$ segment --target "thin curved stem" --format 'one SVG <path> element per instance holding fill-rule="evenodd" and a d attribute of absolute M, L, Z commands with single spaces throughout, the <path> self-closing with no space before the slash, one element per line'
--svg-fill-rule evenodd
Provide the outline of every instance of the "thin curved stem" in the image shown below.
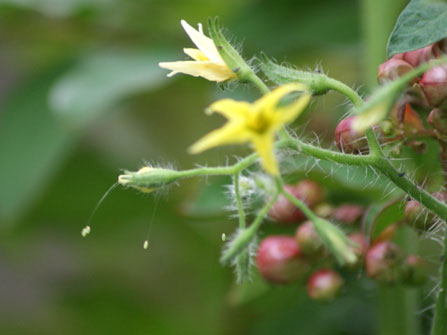
<path fill-rule="evenodd" d="M 261 93 L 265 94 L 270 92 L 270 90 L 266 84 L 257 76 L 253 70 L 251 70 L 246 76 L 244 79 L 250 82 L 261 91 Z"/>
<path fill-rule="evenodd" d="M 304 154 L 312 156 L 319 159 L 330 161 L 342 164 L 351 165 L 364 166 L 372 164 L 374 160 L 374 157 L 370 155 L 353 155 L 341 153 L 326 149 L 320 148 L 304 142 L 301 140 L 296 138 L 288 140 L 285 144 L 288 148 L 296 150 Z"/>
<path fill-rule="evenodd" d="M 340 93 L 344 95 L 351 101 L 354 106 L 359 107 L 364 102 L 360 95 L 353 89 L 347 85 L 333 78 L 328 77 L 326 82 L 329 89 L 331 89 Z"/>
<path fill-rule="evenodd" d="M 441 271 L 441 277 L 440 290 L 439 290 L 435 306 L 435 311 L 433 323 L 431 333 L 431 335 L 445 335 L 447 332 L 447 272 L 447 268 L 446 264 L 447 260 L 447 229 L 445 229 L 444 240 L 443 255 L 441 259 L 442 264 Z"/>
<path fill-rule="evenodd" d="M 240 173 L 238 172 L 234 174 L 233 183 L 234 184 L 235 196 L 238 210 L 239 224 L 240 229 L 244 229 L 246 225 L 246 218 L 240 193 L 240 188 L 239 181 Z"/>
<path fill-rule="evenodd" d="M 221 262 L 225 264 L 226 263 L 233 259 L 251 243 L 255 237 L 257 232 L 263 221 L 270 209 L 276 201 L 278 197 L 278 193 L 275 193 L 272 197 L 264 206 L 259 212 L 252 224 L 247 228 L 241 230 L 238 234 L 236 238 L 231 242 L 230 246 L 224 253 L 221 258 Z"/>

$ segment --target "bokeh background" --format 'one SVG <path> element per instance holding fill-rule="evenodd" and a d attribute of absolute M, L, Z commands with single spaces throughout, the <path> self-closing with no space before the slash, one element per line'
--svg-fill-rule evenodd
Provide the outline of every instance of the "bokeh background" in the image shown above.
<path fill-rule="evenodd" d="M 245 87 L 223 89 L 205 80 L 178 75 L 168 80 L 167 71 L 157 67 L 158 62 L 185 59 L 182 48 L 193 46 L 179 24 L 183 18 L 193 25 L 218 15 L 237 43 L 243 43 L 243 53 L 248 59 L 262 51 L 280 61 L 286 61 L 310 70 L 320 66 L 330 75 L 365 91 L 372 82 L 377 64 L 385 57 L 384 44 L 399 11 L 407 1 L 388 1 L 389 12 L 381 12 L 373 9 L 386 1 L 322 0 L 245 0 L 186 1 L 130 0 L 0 0 L 0 334 L 374 334 L 377 327 L 377 289 L 361 273 L 347 278 L 348 284 L 342 297 L 333 304 L 323 305 L 310 301 L 301 286 L 271 287 L 255 277 L 252 285 L 236 286 L 231 268 L 224 268 L 219 263 L 222 233 L 231 234 L 236 224 L 222 209 L 227 201 L 222 195 L 227 179 L 189 180 L 160 195 L 144 195 L 133 190 L 117 188 L 102 203 L 91 222 L 92 233 L 84 240 L 80 234 L 99 199 L 116 180 L 122 169 L 136 170 L 147 162 L 184 169 L 200 164 L 222 164 L 235 153 L 244 154 L 248 150 L 239 148 L 216 149 L 192 158 L 186 152 L 187 147 L 205 133 L 221 124 L 223 119 L 204 116 L 203 109 L 215 99 L 227 96 L 248 99 L 256 98 L 257 92 Z M 312 104 L 312 120 L 305 116 L 300 122 L 308 132 L 315 131 L 327 145 L 331 143 L 335 124 L 346 111 L 344 100 L 335 94 L 330 94 Z M 350 197 L 367 203 L 375 194 L 356 193 L 351 184 L 331 177 L 324 182 L 337 191 L 332 196 L 340 201 Z M 151 225 L 148 251 L 141 248 Z M 381 51 L 374 53 L 369 47 L 381 44 Z M 267 225 L 265 231 L 278 229 Z"/>

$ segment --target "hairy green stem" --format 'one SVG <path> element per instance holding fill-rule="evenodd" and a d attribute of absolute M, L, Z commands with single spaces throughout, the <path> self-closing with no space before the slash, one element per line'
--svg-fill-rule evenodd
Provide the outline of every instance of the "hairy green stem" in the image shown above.
<path fill-rule="evenodd" d="M 253 70 L 251 70 L 244 78 L 245 80 L 250 82 L 261 91 L 261 93 L 265 94 L 269 92 L 270 92 L 270 90 L 266 84 L 257 76 Z"/>
<path fill-rule="evenodd" d="M 280 192 L 284 197 L 292 203 L 305 214 L 305 215 L 309 220 L 314 221 L 318 219 L 318 216 L 311 210 L 299 199 L 287 191 L 282 187 L 281 186 Z"/>
<path fill-rule="evenodd" d="M 330 161 L 342 164 L 364 166 L 372 164 L 374 157 L 370 155 L 353 155 L 341 153 L 326 149 L 314 146 L 296 138 L 294 139 L 288 140 L 285 144 L 288 148 L 296 150 L 304 154 L 312 156 L 319 159 Z"/>
<path fill-rule="evenodd" d="M 328 77 L 327 80 L 326 85 L 327 83 L 328 88 L 338 92 L 344 95 L 351 101 L 354 106 L 359 107 L 362 103 L 363 105 L 363 100 L 359 94 L 357 92 L 347 85 L 335 79 Z"/>
<path fill-rule="evenodd" d="M 319 217 L 300 200 L 283 188 L 282 183 L 278 177 L 277 182 L 279 186 L 280 193 L 288 200 L 301 210 L 313 224 L 315 230 L 325 245 L 333 254 L 339 263 L 340 265 L 349 264 L 355 264 L 357 257 L 351 248 L 352 242 L 347 237 L 343 231 L 333 224 L 326 220 Z"/>
<path fill-rule="evenodd" d="M 447 260 L 447 229 L 445 229 L 444 238 L 443 254 L 441 258 L 442 265 L 441 270 L 441 280 L 440 287 L 435 305 L 435 311 L 433 323 L 431 333 L 431 335 L 446 335 L 447 333 L 447 276 L 447 268 L 446 264 Z"/>
<path fill-rule="evenodd" d="M 239 228 L 244 229 L 246 225 L 246 218 L 240 193 L 240 189 L 239 180 L 240 173 L 238 172 L 234 174 L 233 184 L 234 183 L 235 196 L 238 210 L 239 224 Z"/>
<path fill-rule="evenodd" d="M 221 263 L 227 263 L 235 257 L 248 246 L 255 236 L 257 232 L 268 212 L 273 205 L 276 201 L 279 193 L 275 193 L 272 197 L 264 206 L 259 212 L 252 224 L 247 228 L 241 230 L 237 235 L 235 239 L 231 242 L 230 246 L 223 254 L 221 258 Z"/>

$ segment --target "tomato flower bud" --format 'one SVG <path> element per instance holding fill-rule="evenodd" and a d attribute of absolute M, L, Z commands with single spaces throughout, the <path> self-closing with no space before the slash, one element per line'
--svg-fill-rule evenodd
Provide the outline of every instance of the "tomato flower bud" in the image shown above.
<path fill-rule="evenodd" d="M 411 66 L 416 67 L 434 58 L 433 49 L 433 44 L 432 44 L 425 47 L 415 50 L 407 52 L 405 52 L 403 56 L 403 60 L 410 64 Z"/>
<path fill-rule="evenodd" d="M 401 59 L 391 58 L 386 61 L 379 66 L 378 71 L 377 79 L 379 84 L 383 84 L 387 82 L 395 79 L 414 69 L 410 64 Z"/>
<path fill-rule="evenodd" d="M 342 151 L 346 153 L 352 153 L 356 154 L 363 153 L 368 153 L 369 149 L 367 140 L 363 132 L 359 132 L 353 129 L 353 124 L 357 117 L 355 116 L 351 116 L 346 118 L 339 122 L 335 130 L 335 142 L 338 148 Z"/>
<path fill-rule="evenodd" d="M 352 249 L 354 252 L 358 257 L 360 259 L 366 254 L 368 247 L 368 243 L 364 234 L 360 232 L 356 232 L 349 234 L 348 237 L 350 240 L 356 244 L 356 246 L 353 246 Z"/>
<path fill-rule="evenodd" d="M 154 190 L 159 189 L 182 178 L 181 173 L 175 170 L 171 169 L 153 167 L 149 166 L 146 166 L 135 172 L 129 171 L 125 171 L 124 174 L 121 174 L 118 179 L 118 183 L 123 186 L 132 187 L 142 192 L 147 193 L 153 192 Z"/>
<path fill-rule="evenodd" d="M 425 72 L 420 82 L 421 87 L 424 93 L 428 103 L 433 107 L 441 106 L 445 103 L 447 103 L 447 65 L 443 65 L 432 68 Z"/>
<path fill-rule="evenodd" d="M 306 218 L 304 213 L 282 195 L 280 195 L 275 203 L 270 210 L 269 213 L 270 218 L 275 221 L 281 223 L 290 223 L 301 222 Z M 322 201 L 323 197 L 323 191 L 319 185 L 315 182 L 310 180 L 304 180 L 294 185 L 286 185 L 284 189 L 311 207 L 312 207 Z"/>
<path fill-rule="evenodd" d="M 447 110 L 437 108 L 432 110 L 428 116 L 427 120 L 428 122 L 431 126 L 442 134 L 447 134 Z"/>
<path fill-rule="evenodd" d="M 372 247 L 367 251 L 365 259 L 366 271 L 369 277 L 373 278 L 381 282 L 390 284 L 399 281 L 402 277 L 402 263 L 403 259 L 400 248 L 396 245 L 389 241 L 385 241 L 377 244 Z"/>
<path fill-rule="evenodd" d="M 315 255 L 319 253 L 319 252 L 323 250 L 323 242 L 314 228 L 312 221 L 306 221 L 298 227 L 296 231 L 295 238 L 300 247 L 303 254 L 308 255 Z"/>
<path fill-rule="evenodd" d="M 338 207 L 334 210 L 334 219 L 338 221 L 343 223 L 352 224 L 359 223 L 363 215 L 364 211 L 364 210 L 363 206 L 358 205 L 354 204 L 346 204 Z"/>
<path fill-rule="evenodd" d="M 300 248 L 295 239 L 292 237 L 284 235 L 277 235 L 275 236 L 270 236 L 264 239 L 259 246 L 257 258 L 257 265 L 262 276 L 269 282 L 279 284 L 285 284 L 300 279 L 306 274 L 309 269 L 309 263 L 302 257 Z"/>
<path fill-rule="evenodd" d="M 323 269 L 316 272 L 309 278 L 307 286 L 307 290 L 309 297 L 315 300 L 322 301 L 330 301 L 336 298 L 340 292 L 344 282 L 341 276 L 336 272 L 330 269 Z"/>

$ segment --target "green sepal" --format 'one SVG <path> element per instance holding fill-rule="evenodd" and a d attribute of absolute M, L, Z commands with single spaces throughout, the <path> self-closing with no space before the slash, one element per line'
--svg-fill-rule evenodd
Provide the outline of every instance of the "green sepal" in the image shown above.
<path fill-rule="evenodd" d="M 160 188 L 176 181 L 183 176 L 181 172 L 174 170 L 162 168 L 155 168 L 147 167 L 135 172 L 129 171 L 125 171 L 125 173 L 119 176 L 118 181 L 120 185 L 133 187 L 143 192 L 150 192 Z"/>
<path fill-rule="evenodd" d="M 328 83 L 329 77 L 323 73 L 306 71 L 294 69 L 279 65 L 274 62 L 262 53 L 259 64 L 261 69 L 268 79 L 277 85 L 281 85 L 293 82 L 297 82 L 305 84 L 312 91 L 314 95 L 322 95 L 327 93 L 331 88 Z"/>
<path fill-rule="evenodd" d="M 241 56 L 225 37 L 219 24 L 218 18 L 208 18 L 208 25 L 210 36 L 214 42 L 219 53 L 222 58 L 227 65 L 237 76 L 240 80 L 244 81 L 251 76 L 254 72 Z"/>
<path fill-rule="evenodd" d="M 257 245 L 257 239 L 254 239 L 245 250 L 244 250 L 235 257 L 234 262 L 235 269 L 236 275 L 236 284 L 242 284 L 251 281 L 252 260 L 252 256 L 255 250 L 254 250 Z"/>
<path fill-rule="evenodd" d="M 312 221 L 315 229 L 325 245 L 331 252 L 335 257 L 340 265 L 349 264 L 355 264 L 357 260 L 357 257 L 353 250 L 353 246 L 357 245 L 349 239 L 342 230 L 333 224 L 326 220 L 321 218 L 317 218 Z"/>

